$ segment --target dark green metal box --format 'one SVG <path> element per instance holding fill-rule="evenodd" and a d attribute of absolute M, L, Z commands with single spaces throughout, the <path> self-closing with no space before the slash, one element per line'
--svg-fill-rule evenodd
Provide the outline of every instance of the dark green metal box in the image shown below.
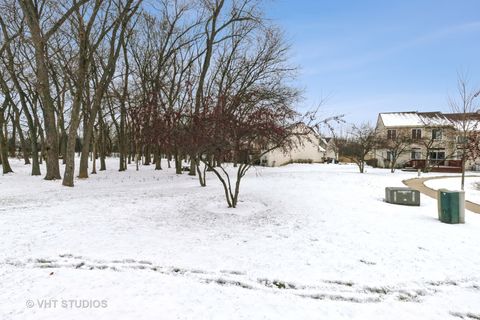
<path fill-rule="evenodd" d="M 385 201 L 389 203 L 396 204 L 414 206 L 420 206 L 420 192 L 416 190 L 410 188 L 402 187 L 385 187 Z"/>
<path fill-rule="evenodd" d="M 437 194 L 438 212 L 438 217 L 441 222 L 445 223 L 454 224 L 465 223 L 465 191 L 451 191 L 444 189 L 440 189 Z"/>

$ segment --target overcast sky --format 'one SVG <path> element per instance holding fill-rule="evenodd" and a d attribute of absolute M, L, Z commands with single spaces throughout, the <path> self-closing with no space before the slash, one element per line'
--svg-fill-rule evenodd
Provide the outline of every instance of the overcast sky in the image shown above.
<path fill-rule="evenodd" d="M 400 111 L 449 111 L 447 96 L 455 94 L 457 71 L 468 72 L 472 85 L 480 85 L 480 0 L 273 0 L 267 7 L 267 15 L 283 28 L 292 46 L 292 61 L 301 67 L 298 84 L 305 89 L 306 100 L 301 104 L 303 108 L 315 106 L 323 97 L 330 97 L 323 109 L 326 114 L 345 113 L 347 122 L 375 121 L 379 112 Z"/>

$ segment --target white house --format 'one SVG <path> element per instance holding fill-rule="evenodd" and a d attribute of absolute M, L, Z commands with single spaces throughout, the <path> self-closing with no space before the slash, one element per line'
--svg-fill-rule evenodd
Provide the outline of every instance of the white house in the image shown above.
<path fill-rule="evenodd" d="M 322 136 L 321 141 L 321 146 L 326 150 L 324 156 L 326 161 L 331 160 L 339 161 L 339 152 L 338 148 L 335 144 L 334 138 L 330 137 L 327 137 L 323 138 Z"/>
<path fill-rule="evenodd" d="M 297 146 L 286 152 L 280 149 L 276 149 L 265 154 L 261 159 L 261 164 L 265 166 L 274 167 L 296 162 L 301 163 L 315 163 L 324 162 L 326 149 L 321 146 L 321 138 L 316 134 L 312 132 L 308 136 L 302 137 Z"/>

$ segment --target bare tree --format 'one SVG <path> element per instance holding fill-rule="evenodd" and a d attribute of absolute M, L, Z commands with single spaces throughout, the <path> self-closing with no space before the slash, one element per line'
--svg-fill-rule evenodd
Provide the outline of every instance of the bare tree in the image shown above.
<path fill-rule="evenodd" d="M 40 165 L 38 139 L 39 129 L 35 120 L 36 114 L 34 109 L 36 104 L 37 94 L 33 87 L 33 82 L 31 74 L 33 69 L 30 60 L 30 52 L 28 47 L 23 42 L 24 34 L 23 21 L 16 19 L 19 15 L 19 9 L 9 3 L 1 5 L 3 16 L 0 16 L 0 23 L 2 34 L 5 39 L 9 39 L 12 41 L 5 41 L 5 51 L 2 57 L 2 61 L 13 85 L 13 89 L 17 94 L 17 101 L 11 105 L 19 116 L 21 114 L 26 118 L 28 127 L 28 138 L 30 143 L 32 162 L 32 175 L 40 175 Z M 6 83 L 2 83 L 3 88 L 9 87 Z M 6 24 L 4 19 L 8 19 L 10 23 Z M 6 75 L 3 75 L 2 80 L 6 79 Z M 19 133 L 23 132 L 19 127 Z M 25 151 L 26 146 L 22 146 Z M 18 38 L 16 35 L 22 35 Z"/>
<path fill-rule="evenodd" d="M 94 126 L 105 93 L 112 79 L 125 35 L 129 21 L 135 13 L 141 1 L 136 1 L 131 0 L 124 3 L 113 0 L 105 1 L 96 0 L 91 8 L 77 8 L 72 18 L 73 33 L 77 35 L 78 50 L 77 61 L 74 71 L 69 72 L 73 83 L 73 100 L 67 147 L 67 158 L 63 185 L 73 187 L 75 146 L 77 129 L 80 123 L 80 111 L 82 103 L 90 112 L 86 124 L 79 177 L 84 178 L 89 177 L 86 170 L 91 137 L 93 136 Z M 93 103 L 90 110 L 86 105 L 84 95 L 89 78 L 96 86 L 92 97 Z M 108 52 L 107 58 L 102 63 L 101 67 L 94 66 L 96 56 L 100 48 Z M 97 82 L 93 81 L 98 69 L 103 71 Z M 103 39 L 108 39 L 106 45 Z M 106 48 L 101 48 L 102 44 Z"/>
<path fill-rule="evenodd" d="M 461 157 L 461 165 L 462 169 L 461 178 L 461 190 L 464 190 L 465 178 L 465 167 L 468 156 L 469 135 L 477 130 L 479 118 L 471 115 L 478 111 L 480 106 L 477 99 L 480 94 L 480 88 L 472 89 L 470 86 L 468 77 L 464 74 L 458 73 L 457 86 L 458 95 L 456 98 L 450 97 L 448 98 L 450 108 L 456 115 L 455 119 L 453 119 L 454 127 L 459 134 L 457 141 Z"/>
<path fill-rule="evenodd" d="M 202 117 L 195 128 L 201 161 L 214 173 L 223 185 L 228 206 L 235 208 L 238 203 L 241 181 L 251 167 L 266 153 L 279 148 L 289 149 L 299 142 L 299 138 L 308 136 L 311 129 L 302 122 L 310 116 L 300 117 L 293 107 L 298 97 L 299 92 L 285 83 L 293 74 L 294 69 L 286 63 L 287 47 L 277 29 L 259 29 L 239 43 L 232 39 L 233 45 L 226 45 L 227 54 L 220 57 L 217 64 L 219 72 L 215 76 L 215 89 L 209 89 L 211 99 L 207 100 L 212 106 L 207 105 L 209 112 Z M 239 163 L 231 178 L 227 165 L 222 164 L 224 160 Z M 212 156 L 219 161 L 215 164 L 212 160 Z M 197 165 L 197 173 L 201 176 L 201 171 Z"/>
<path fill-rule="evenodd" d="M 73 2 L 64 4 L 65 11 L 59 10 L 60 6 L 53 6 L 46 0 L 37 1 L 33 0 L 19 0 L 26 24 L 30 32 L 30 39 L 35 52 L 36 74 L 37 89 L 41 99 L 43 110 L 45 130 L 45 135 L 47 170 L 45 180 L 61 179 L 58 159 L 59 151 L 58 134 L 55 116 L 55 107 L 54 100 L 52 96 L 51 82 L 49 74 L 48 59 L 48 43 L 50 39 L 73 13 L 81 6 L 91 0 L 71 0 Z"/>
<path fill-rule="evenodd" d="M 377 135 L 374 128 L 368 123 L 364 123 L 359 126 L 353 125 L 350 133 L 350 137 L 345 145 L 343 149 L 343 155 L 352 161 L 358 166 L 360 173 L 364 173 L 367 157 L 374 149 L 377 145 L 378 141 L 377 139 Z"/>
<path fill-rule="evenodd" d="M 4 97 L 3 101 L 0 106 L 0 160 L 2 165 L 3 175 L 8 173 L 13 172 L 9 163 L 8 156 L 8 148 L 5 129 L 6 127 L 6 121 L 4 116 L 7 112 L 7 109 L 12 100 L 8 97 Z"/>
<path fill-rule="evenodd" d="M 7 126 L 6 116 L 9 112 L 10 107 L 13 102 L 12 95 L 12 91 L 7 82 L 7 80 L 2 71 L 0 71 L 0 92 L 2 93 L 3 99 L 2 103 L 0 105 L 0 161 L 2 165 L 3 174 L 13 172 L 9 163 L 8 154 L 8 143 L 7 134 L 6 130 Z M 3 32 L 0 37 L 2 44 L 0 48 L 0 56 L 3 56 L 4 51 L 6 51 L 9 47 L 10 43 L 13 39 Z M 12 138 L 15 139 L 15 136 Z"/>
<path fill-rule="evenodd" d="M 389 167 L 392 173 L 394 173 L 398 163 L 398 161 L 402 155 L 408 152 L 411 146 L 412 142 L 416 142 L 412 138 L 412 132 L 408 129 L 395 129 L 395 135 L 389 137 L 385 136 L 379 137 L 377 134 L 377 146 L 383 149 L 387 152 L 387 158 L 383 160 L 388 162 Z"/>
<path fill-rule="evenodd" d="M 205 104 L 208 99 L 205 94 L 207 77 L 212 64 L 212 60 L 216 46 L 227 40 L 245 33 L 245 29 L 250 29 L 244 25 L 251 22 L 260 21 L 258 14 L 258 1 L 250 0 L 233 1 L 226 4 L 225 0 L 201 0 L 205 12 L 204 39 L 204 43 L 201 47 L 203 58 L 199 66 L 200 70 L 194 96 L 194 116 L 192 119 L 192 126 L 195 127 L 202 109 L 205 109 Z M 198 153 L 193 149 L 190 156 L 192 160 L 189 175 L 196 175 L 196 168 Z M 194 135 L 192 138 L 195 145 L 196 138 Z M 242 34 L 236 34 L 238 30 Z M 243 25 L 243 28 L 236 25 Z"/>
<path fill-rule="evenodd" d="M 75 150 L 76 140 L 78 127 L 80 123 L 80 113 L 81 105 L 84 100 L 84 92 L 86 88 L 86 84 L 95 52 L 102 41 L 107 34 L 111 27 L 106 18 L 102 19 L 101 13 L 102 5 L 102 1 L 96 1 L 90 10 L 78 7 L 72 17 L 72 32 L 77 38 L 78 52 L 75 60 L 77 60 L 73 70 L 68 70 L 68 63 L 66 66 L 72 82 L 72 90 L 73 99 L 70 118 L 69 132 L 66 149 L 66 164 L 63 182 L 63 186 L 74 186 Z M 97 31 L 98 36 L 94 39 L 90 39 L 97 20 L 99 20 L 100 30 Z M 111 4 L 109 0 L 107 4 L 103 9 L 105 15 Z"/>
<path fill-rule="evenodd" d="M 333 163 L 339 161 L 341 156 L 341 152 L 346 142 L 346 138 L 342 127 L 337 125 L 337 126 L 332 125 L 336 122 L 338 124 L 343 124 L 345 123 L 344 119 L 344 115 L 340 115 L 331 119 L 335 121 L 325 121 L 325 125 L 330 135 L 329 141 L 325 140 L 325 148 L 327 152 L 333 151 L 334 155 L 334 159 L 332 159 Z"/>

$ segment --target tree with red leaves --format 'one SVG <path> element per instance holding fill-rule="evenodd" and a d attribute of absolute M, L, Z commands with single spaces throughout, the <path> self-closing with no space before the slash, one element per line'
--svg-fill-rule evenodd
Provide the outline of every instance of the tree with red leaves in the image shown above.
<path fill-rule="evenodd" d="M 294 69 L 286 64 L 287 47 L 283 41 L 281 34 L 277 29 L 267 28 L 261 30 L 244 43 L 234 42 L 228 46 L 218 61 L 219 70 L 216 75 L 215 95 L 210 96 L 209 102 L 198 120 L 194 133 L 197 139 L 200 161 L 217 176 L 223 186 L 228 207 L 237 207 L 241 181 L 251 166 L 259 162 L 261 157 L 272 150 L 280 148 L 287 150 L 298 144 L 312 133 L 316 125 L 314 112 L 302 116 L 293 108 L 299 97 L 299 91 L 288 85 L 288 80 L 292 77 Z M 229 163 L 238 163 L 236 170 L 232 171 Z M 197 172 L 202 180 L 202 171 L 197 165 Z M 236 179 L 231 178 L 232 173 Z"/>
<path fill-rule="evenodd" d="M 133 140 L 138 155 L 141 146 L 150 145 L 174 156 L 178 175 L 183 172 L 182 159 L 191 160 L 190 175 L 194 170 L 201 186 L 206 187 L 206 171 L 212 171 L 224 187 L 226 202 L 229 207 L 237 207 L 241 181 L 251 167 L 260 161 L 261 157 L 272 150 L 280 148 L 286 151 L 308 139 L 321 123 L 316 121 L 316 111 L 302 115 L 294 109 L 301 92 L 291 85 L 296 69 L 288 63 L 288 46 L 279 30 L 266 24 L 253 6 L 231 15 L 226 11 L 235 9 L 222 6 L 223 1 L 218 1 L 205 16 L 206 29 L 192 32 L 188 36 L 199 39 L 190 42 L 187 37 L 180 42 L 185 44 L 177 47 L 171 54 L 165 55 L 165 51 L 158 51 L 162 61 L 162 69 L 152 69 L 161 73 L 150 79 L 150 71 L 140 76 L 139 91 L 139 101 L 130 108 L 130 114 Z M 140 56 L 135 59 L 139 70 L 151 70 L 149 57 Z M 222 23 L 212 26 L 212 18 Z M 243 5 L 251 6 L 247 0 Z M 328 120 L 339 120 L 335 117 Z"/>

